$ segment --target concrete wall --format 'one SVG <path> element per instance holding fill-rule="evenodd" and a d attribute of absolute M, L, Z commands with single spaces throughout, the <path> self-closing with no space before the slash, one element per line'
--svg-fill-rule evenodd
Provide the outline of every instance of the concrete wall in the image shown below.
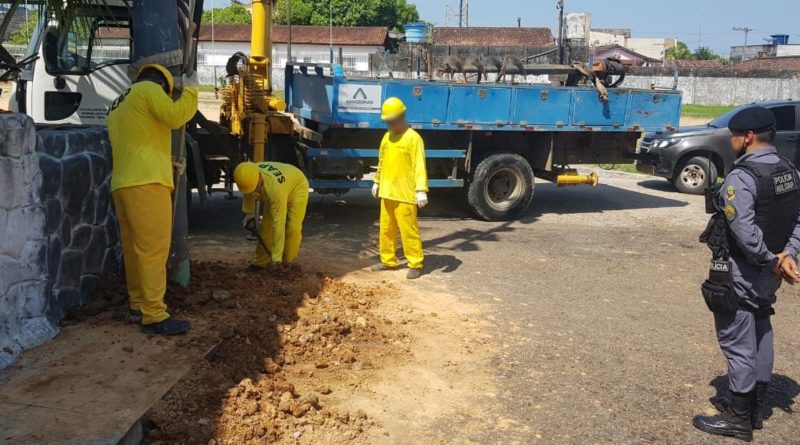
<path fill-rule="evenodd" d="M 15 114 L 0 115 L 0 369 L 14 361 L 22 349 L 34 346 L 55 336 L 58 330 L 46 315 L 48 282 L 46 272 L 45 212 L 40 196 L 43 178 L 39 171 L 37 155 L 35 151 L 37 139 L 32 120 L 26 116 Z"/>
<path fill-rule="evenodd" d="M 57 325 L 68 310 L 95 299 L 98 280 L 103 273 L 119 270 L 121 261 L 118 231 L 110 196 L 111 151 L 105 129 L 99 127 L 35 131 L 31 118 L 18 114 L 0 115 L 0 369 L 11 363 L 23 349 L 34 346 L 57 335 Z"/>
<path fill-rule="evenodd" d="M 763 78 L 723 77 L 707 77 L 691 76 L 680 76 L 678 82 L 678 90 L 683 91 L 683 104 L 712 105 L 740 105 L 758 101 L 784 99 L 795 99 L 800 98 L 800 79 Z M 629 88 L 649 88 L 653 85 L 658 88 L 671 88 L 674 83 L 674 76 L 654 75 L 650 76 L 638 75 L 628 75 L 622 86 Z"/>

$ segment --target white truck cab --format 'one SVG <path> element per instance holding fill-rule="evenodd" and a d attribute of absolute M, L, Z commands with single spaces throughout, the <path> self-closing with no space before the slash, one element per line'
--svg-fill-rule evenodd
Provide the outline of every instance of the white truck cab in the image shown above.
<path fill-rule="evenodd" d="M 105 117 L 110 103 L 131 85 L 126 72 L 130 63 L 131 41 L 130 11 L 123 1 L 111 1 L 105 0 L 96 6 L 81 6 L 69 23 L 40 20 L 34 31 L 25 57 L 29 62 L 20 67 L 9 103 L 11 111 L 29 114 L 36 124 L 105 125 Z M 48 17 L 45 11 L 40 17 Z"/>

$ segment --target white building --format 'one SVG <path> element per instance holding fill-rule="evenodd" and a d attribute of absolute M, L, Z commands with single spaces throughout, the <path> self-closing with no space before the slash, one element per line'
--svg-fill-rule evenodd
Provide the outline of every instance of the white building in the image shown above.
<path fill-rule="evenodd" d="M 601 47 L 617 45 L 627 48 L 637 53 L 652 59 L 663 60 L 667 49 L 677 46 L 677 39 L 673 38 L 637 38 L 631 37 L 631 29 L 591 29 L 589 42 L 590 46 Z"/>
<path fill-rule="evenodd" d="M 292 29 L 292 59 L 297 62 L 320 63 L 329 63 L 332 47 L 334 62 L 342 64 L 347 71 L 369 71 L 369 55 L 384 52 L 389 44 L 388 27 L 334 27 L 332 31 L 326 26 L 302 26 L 294 25 Z M 208 67 L 224 67 L 230 56 L 237 51 L 249 54 L 251 41 L 251 24 L 219 24 L 215 25 L 203 24 L 199 35 L 198 52 L 198 65 Z M 272 34 L 273 46 L 272 58 L 274 72 L 282 72 L 287 60 L 288 25 L 274 25 Z M 223 70 L 219 75 L 225 75 Z"/>

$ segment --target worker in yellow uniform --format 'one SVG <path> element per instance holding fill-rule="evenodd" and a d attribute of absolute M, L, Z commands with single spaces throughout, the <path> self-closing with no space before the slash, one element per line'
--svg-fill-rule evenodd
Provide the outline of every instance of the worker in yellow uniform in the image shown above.
<path fill-rule="evenodd" d="M 309 183 L 302 171 L 296 167 L 289 164 L 274 162 L 245 162 L 238 165 L 234 172 L 234 179 L 240 192 L 244 194 L 242 210 L 245 214 L 242 225 L 246 226 L 257 218 L 262 217 L 259 236 L 269 250 L 268 253 L 258 242 L 253 263 L 246 269 L 252 273 L 263 270 L 270 264 L 291 263 L 298 257 L 302 239 L 302 226 L 309 198 Z M 261 202 L 261 215 L 256 215 L 256 201 Z"/>
<path fill-rule="evenodd" d="M 380 229 L 380 263 L 371 266 L 373 271 L 379 271 L 396 268 L 398 264 L 396 253 L 396 243 L 398 228 L 400 233 L 404 253 L 408 263 L 407 279 L 416 279 L 422 275 L 423 265 L 423 252 L 417 216 L 417 207 L 422 208 L 428 204 L 427 194 L 428 190 L 424 143 L 420 135 L 408 125 L 405 117 L 406 107 L 400 99 L 391 96 L 383 103 L 381 117 L 388 127 L 388 131 L 381 142 L 377 169 L 372 190 L 373 197 L 381 199 Z"/>
<path fill-rule="evenodd" d="M 178 100 L 171 99 L 175 81 L 169 71 L 161 65 L 149 64 L 141 67 L 133 85 L 112 103 L 106 120 L 113 156 L 111 189 L 120 231 L 127 285 L 132 316 L 141 316 L 141 330 L 146 333 L 169 335 L 185 333 L 191 327 L 189 321 L 171 319 L 164 302 L 167 280 L 167 262 L 170 249 L 173 217 L 172 212 L 173 168 L 179 168 L 182 174 L 183 163 L 172 160 L 171 131 L 179 128 L 192 118 L 198 107 L 197 76 L 183 79 L 184 90 Z"/>

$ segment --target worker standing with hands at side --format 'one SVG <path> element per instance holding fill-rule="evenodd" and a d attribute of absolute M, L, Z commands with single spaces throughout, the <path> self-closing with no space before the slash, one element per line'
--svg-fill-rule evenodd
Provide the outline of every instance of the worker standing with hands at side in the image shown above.
<path fill-rule="evenodd" d="M 386 100 L 382 106 L 381 119 L 386 123 L 388 130 L 381 143 L 379 151 L 378 165 L 372 189 L 373 198 L 381 198 L 380 229 L 380 263 L 371 266 L 373 271 L 380 271 L 396 268 L 398 264 L 396 239 L 399 228 L 404 253 L 408 263 L 407 279 L 416 279 L 422 275 L 424 257 L 419 227 L 417 219 L 417 208 L 424 208 L 428 202 L 427 194 L 428 190 L 424 143 L 420 135 L 408 125 L 405 114 L 407 109 L 400 99 L 392 97 Z"/>
<path fill-rule="evenodd" d="M 309 198 L 309 183 L 302 171 L 293 165 L 275 162 L 245 162 L 238 165 L 234 172 L 234 180 L 244 197 L 242 210 L 246 215 L 243 221 L 243 227 L 263 216 L 259 235 L 270 251 L 269 256 L 260 243 L 257 245 L 254 260 L 246 271 L 255 272 L 263 270 L 270 264 L 291 263 L 298 257 L 302 239 L 302 226 Z M 256 214 L 256 201 L 260 201 L 264 204 L 261 216 Z"/>
<path fill-rule="evenodd" d="M 714 316 L 718 342 L 727 360 L 730 399 L 713 401 L 721 413 L 715 416 L 696 416 L 693 421 L 694 426 L 710 434 L 735 437 L 747 441 L 752 440 L 754 430 L 763 428 L 763 410 L 774 363 L 773 334 L 770 318 L 774 313 L 775 293 L 780 286 L 782 278 L 791 284 L 800 283 L 800 273 L 794 259 L 800 251 L 800 175 L 791 161 L 779 156 L 773 144 L 777 124 L 772 112 L 762 107 L 749 107 L 734 115 L 729 122 L 732 148 L 737 158 L 722 187 L 709 193 L 707 211 L 714 214 L 700 240 L 708 244 L 713 254 L 709 276 L 702 288 L 703 297 Z"/>
<path fill-rule="evenodd" d="M 172 234 L 173 208 L 171 194 L 174 188 L 173 167 L 183 173 L 184 163 L 172 160 L 172 131 L 181 127 L 192 118 L 198 107 L 197 74 L 183 80 L 183 90 L 179 99 L 172 100 L 174 81 L 170 72 L 162 65 L 148 64 L 142 66 L 133 85 L 112 103 L 107 116 L 107 124 L 113 157 L 111 189 L 119 226 L 131 313 L 136 318 L 141 317 L 141 331 L 150 334 L 173 335 L 187 332 L 191 327 L 189 321 L 171 319 L 164 301 L 167 282 L 167 264 Z"/>

